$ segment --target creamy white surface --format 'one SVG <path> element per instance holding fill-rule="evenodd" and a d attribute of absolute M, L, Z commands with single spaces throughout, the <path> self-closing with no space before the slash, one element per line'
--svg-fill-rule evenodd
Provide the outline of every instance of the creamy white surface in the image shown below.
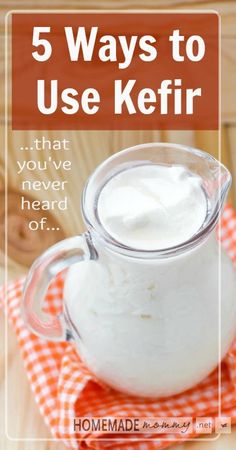
<path fill-rule="evenodd" d="M 145 260 L 125 257 L 109 250 L 102 241 L 93 241 L 99 257 L 96 261 L 84 261 L 72 266 L 67 273 L 64 292 L 65 301 L 72 321 L 79 334 L 75 336 L 79 354 L 99 379 L 114 387 L 131 394 L 149 397 L 160 397 L 179 393 L 195 385 L 213 370 L 218 362 L 218 254 L 219 248 L 214 231 L 207 241 L 193 249 L 182 254 L 164 259 Z M 204 220 L 206 212 L 206 202 L 198 177 L 192 176 L 182 167 L 146 166 L 128 170 L 113 178 L 104 188 L 99 198 L 98 209 L 100 219 L 108 232 L 123 243 L 145 249 L 167 247 L 184 241 L 197 232 Z M 236 281 L 235 272 L 227 256 L 222 251 L 222 340 L 222 355 L 227 350 L 235 334 L 236 324 Z"/>
<path fill-rule="evenodd" d="M 206 215 L 206 202 L 204 193 L 201 187 L 201 178 L 192 174 L 182 166 L 141 165 L 121 172 L 113 177 L 103 188 L 98 198 L 98 216 L 103 226 L 110 235 L 121 243 L 134 248 L 150 250 L 165 248 L 180 244 L 193 236 L 199 229 L 203 223 Z"/>

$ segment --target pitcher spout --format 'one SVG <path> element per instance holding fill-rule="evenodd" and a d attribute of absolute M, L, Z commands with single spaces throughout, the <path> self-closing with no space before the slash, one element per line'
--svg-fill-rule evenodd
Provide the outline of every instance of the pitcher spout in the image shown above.
<path fill-rule="evenodd" d="M 232 182 L 232 178 L 231 174 L 227 168 L 222 164 L 220 164 L 220 177 L 219 184 L 220 194 L 220 198 L 221 204 L 220 209 L 224 208 L 223 207 L 228 193 Z"/>
<path fill-rule="evenodd" d="M 147 259 L 166 258 L 178 255 L 193 248 L 204 241 L 217 225 L 231 182 L 231 175 L 227 168 L 211 155 L 201 150 L 182 145 L 170 143 L 145 143 L 122 151 L 112 156 L 98 167 L 92 175 L 84 190 L 82 202 L 82 211 L 84 220 L 86 225 L 89 230 L 105 242 L 108 249 L 126 256 L 142 259 Z M 189 177 L 194 177 L 200 190 L 203 214 L 200 218 L 199 227 L 194 232 L 192 236 L 182 242 L 156 249 L 137 250 L 134 246 L 128 245 L 124 245 L 110 235 L 102 225 L 98 217 L 97 201 L 100 194 L 106 183 L 117 174 L 133 166 L 153 165 L 174 167 L 178 166 L 182 167 Z"/>
<path fill-rule="evenodd" d="M 217 159 L 212 158 L 212 159 L 209 163 L 208 168 L 209 172 L 208 176 L 204 179 L 203 186 L 207 195 L 210 209 L 212 215 L 218 212 L 218 216 L 222 210 L 229 190 L 231 185 L 232 179 L 231 175 L 229 171 L 223 164 L 216 160 Z"/>

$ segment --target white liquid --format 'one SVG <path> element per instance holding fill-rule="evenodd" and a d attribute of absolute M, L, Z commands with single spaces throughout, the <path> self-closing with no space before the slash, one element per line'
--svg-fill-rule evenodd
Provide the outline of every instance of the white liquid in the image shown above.
<path fill-rule="evenodd" d="M 192 237 L 200 228 L 206 216 L 206 201 L 204 193 L 201 187 L 201 178 L 192 174 L 188 170 L 181 166 L 144 165 L 123 171 L 112 178 L 103 188 L 98 198 L 98 215 L 102 225 L 110 235 L 118 241 L 130 247 L 145 250 L 152 250 L 171 247 L 186 241 Z"/>
<path fill-rule="evenodd" d="M 190 251 L 164 259 L 147 260 L 125 257 L 109 250 L 103 242 L 93 241 L 99 257 L 96 261 L 86 261 L 73 265 L 69 270 L 66 278 L 64 294 L 70 317 L 79 334 L 75 336 L 79 354 L 99 379 L 122 391 L 140 396 L 155 397 L 173 395 L 190 388 L 207 376 L 218 364 L 218 301 L 219 297 L 218 282 L 218 247 L 214 230 L 207 240 Z M 155 249 L 180 243 L 194 235 L 202 224 L 206 213 L 206 202 L 199 179 L 180 167 L 148 167 L 131 168 L 112 179 L 104 186 L 98 202 L 98 213 L 101 221 L 108 232 L 121 242 L 138 248 Z M 227 256 L 222 251 L 222 331 L 221 335 L 222 355 L 226 352 L 235 335 L 236 317 L 236 279 L 233 267 Z"/>

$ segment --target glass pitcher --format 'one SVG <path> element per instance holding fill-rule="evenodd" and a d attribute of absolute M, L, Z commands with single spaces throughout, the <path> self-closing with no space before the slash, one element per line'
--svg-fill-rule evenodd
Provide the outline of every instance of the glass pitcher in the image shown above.
<path fill-rule="evenodd" d="M 135 146 L 117 153 L 99 165 L 89 179 L 83 191 L 81 208 L 87 231 L 82 235 L 69 238 L 54 245 L 35 261 L 29 272 L 25 285 L 23 300 L 23 316 L 28 326 L 37 335 L 54 341 L 73 340 L 80 356 L 96 377 L 110 386 L 126 393 L 147 397 L 161 397 L 179 393 L 194 386 L 210 373 L 229 349 L 236 332 L 236 276 L 231 262 L 217 241 L 215 230 L 231 181 L 230 172 L 210 155 L 199 150 L 175 144 L 151 143 Z M 101 225 L 97 212 L 98 197 L 105 183 L 120 171 L 141 164 L 181 165 L 200 177 L 207 204 L 207 212 L 203 225 L 192 238 L 173 247 L 145 251 L 129 247 L 113 239 Z M 64 311 L 60 316 L 49 317 L 39 311 L 50 283 L 57 274 L 67 268 L 64 289 Z"/>

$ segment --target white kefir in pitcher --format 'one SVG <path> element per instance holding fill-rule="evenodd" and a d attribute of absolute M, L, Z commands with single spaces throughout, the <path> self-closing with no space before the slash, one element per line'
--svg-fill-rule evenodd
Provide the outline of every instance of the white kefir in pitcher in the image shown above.
<path fill-rule="evenodd" d="M 88 366 L 101 380 L 125 392 L 149 397 L 175 394 L 194 386 L 214 369 L 219 359 L 219 284 L 218 280 L 219 258 L 219 247 L 214 230 L 201 243 L 181 253 L 175 254 L 174 248 L 189 240 L 202 229 L 208 213 L 208 201 L 201 177 L 181 165 L 136 164 L 118 172 L 107 180 L 97 196 L 96 211 L 97 219 L 106 234 L 119 247 L 134 249 L 138 252 L 150 251 L 150 258 L 134 258 L 114 252 L 97 239 L 95 245 L 99 256 L 97 260 L 82 261 L 70 267 L 67 274 L 64 293 L 68 313 L 79 334 L 78 351 Z M 225 291 L 222 307 L 222 355 L 227 350 L 234 336 L 236 318 L 234 293 L 236 289 L 234 268 L 228 263 L 228 257 L 222 252 L 221 263 L 224 268 L 221 289 Z M 152 252 L 172 248 L 171 256 L 152 258 Z"/>

